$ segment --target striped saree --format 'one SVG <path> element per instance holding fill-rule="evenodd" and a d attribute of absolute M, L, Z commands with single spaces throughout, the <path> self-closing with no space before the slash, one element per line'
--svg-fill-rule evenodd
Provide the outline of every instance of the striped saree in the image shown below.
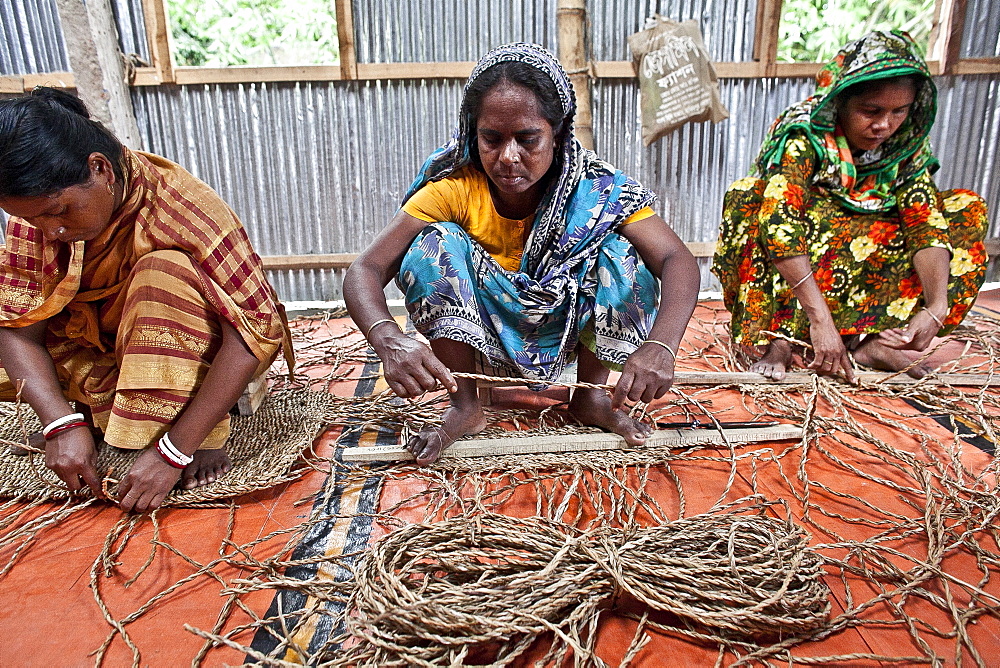
<path fill-rule="evenodd" d="M 107 443 L 122 448 L 145 448 L 166 431 L 197 392 L 220 345 L 222 319 L 233 326 L 259 362 L 258 373 L 264 373 L 282 347 L 291 364 L 290 336 L 284 313 L 239 220 L 213 190 L 179 166 L 161 157 L 125 150 L 125 199 L 106 230 L 92 241 L 67 243 L 45 240 L 39 230 L 23 220 L 11 217 L 7 227 L 6 248 L 0 258 L 0 326 L 21 327 L 47 320 L 47 345 L 67 398 L 88 405 Z M 205 449 L 223 447 L 229 431 L 228 417 L 216 427 L 201 447 Z M 0 399 L 13 399 L 13 386 L 0 370 Z"/>

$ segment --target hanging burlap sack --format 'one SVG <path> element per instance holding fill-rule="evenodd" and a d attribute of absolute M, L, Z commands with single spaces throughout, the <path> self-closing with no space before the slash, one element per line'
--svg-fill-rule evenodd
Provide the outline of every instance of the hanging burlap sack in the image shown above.
<path fill-rule="evenodd" d="M 630 36 L 628 42 L 633 55 L 633 64 L 640 83 L 643 141 L 647 145 L 685 123 L 710 120 L 715 123 L 728 118 L 728 112 L 720 100 L 717 79 L 696 21 L 677 22 L 655 14 L 647 23 L 648 28 Z"/>

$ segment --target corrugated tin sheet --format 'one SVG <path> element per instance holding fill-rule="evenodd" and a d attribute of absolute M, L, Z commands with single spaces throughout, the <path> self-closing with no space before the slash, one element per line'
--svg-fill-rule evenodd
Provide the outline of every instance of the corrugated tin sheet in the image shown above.
<path fill-rule="evenodd" d="M 642 29 L 646 18 L 658 13 L 668 18 L 680 21 L 693 19 L 699 22 L 706 46 L 713 60 L 726 62 L 752 60 L 757 0 L 590 0 L 587 4 L 588 17 L 592 26 L 591 46 L 593 59 L 599 61 L 619 61 L 632 59 L 627 44 L 627 37 Z"/>
<path fill-rule="evenodd" d="M 464 82 L 451 79 L 145 87 L 133 89 L 133 102 L 146 146 L 179 162 L 217 189 L 244 221 L 262 256 L 361 251 L 392 215 L 424 157 L 451 135 Z M 660 210 L 686 241 L 714 241 L 724 192 L 729 183 L 745 174 L 771 121 L 785 106 L 812 93 L 812 80 L 721 80 L 721 95 L 732 116 L 727 122 L 688 125 L 648 147 L 641 146 L 637 88 L 634 80 L 601 80 L 594 83 L 594 129 L 598 153 L 652 188 L 661 198 Z M 429 0 L 423 3 L 374 0 L 355 4 L 356 40 L 359 62 L 474 60 L 496 43 L 524 39 L 556 48 L 555 1 Z M 937 178 L 942 187 L 966 186 L 985 195 L 993 211 L 1000 210 L 997 148 L 1000 143 L 1000 75 L 940 78 L 940 114 L 932 137 L 943 167 Z M 727 62 L 750 59 L 756 0 L 620 0 L 589 3 L 594 60 L 628 60 L 627 36 L 640 28 L 647 15 L 659 12 L 676 19 L 699 19 L 713 58 Z M 66 69 L 66 65 L 38 65 L 43 45 L 62 47 L 53 0 L 0 1 L 3 40 L 0 44 L 0 72 Z M 284 300 L 339 299 L 342 272 L 312 270 L 274 273 L 271 277 Z M 994 55 L 1000 7 L 994 0 L 970 0 L 966 56 Z M 144 53 L 144 33 L 140 30 L 141 0 L 113 0 L 120 23 L 137 27 L 121 31 L 124 50 Z M 706 262 L 702 261 L 704 285 L 710 285 Z M 25 19 L 28 4 L 37 16 Z"/>
<path fill-rule="evenodd" d="M 67 71 L 69 67 L 56 8 L 56 0 L 4 0 L 0 5 L 0 74 L 8 75 L 60 71 Z"/>
<path fill-rule="evenodd" d="M 961 56 L 970 58 L 1000 56 L 1000 0 L 968 0 L 966 12 L 966 18 L 962 41 Z"/>
<path fill-rule="evenodd" d="M 555 51 L 557 45 L 555 0 L 367 0 L 354 3 L 353 12 L 356 55 L 358 63 L 466 61 L 474 61 L 493 46 L 515 41 L 535 42 Z"/>
<path fill-rule="evenodd" d="M 119 33 L 119 42 L 122 52 L 126 54 L 137 54 L 145 63 L 151 64 L 147 36 L 145 30 L 142 0 L 111 0 L 112 10 L 114 14 Z"/>
<path fill-rule="evenodd" d="M 194 86 L 134 89 L 133 100 L 144 141 L 150 150 L 178 161 L 216 189 L 241 217 L 260 255 L 360 252 L 395 212 L 404 192 L 425 157 L 450 136 L 461 94 L 462 81 L 386 81 Z M 300 272 L 275 281 L 285 299 L 338 299 L 339 279 L 330 272 Z"/>
<path fill-rule="evenodd" d="M 65 44 L 55 0 L 1 0 L 0 5 L 0 75 L 30 74 L 70 70 Z M 111 0 L 112 9 L 118 26 L 120 47 L 125 54 L 135 53 L 149 63 L 149 52 L 143 20 L 142 0 Z"/>

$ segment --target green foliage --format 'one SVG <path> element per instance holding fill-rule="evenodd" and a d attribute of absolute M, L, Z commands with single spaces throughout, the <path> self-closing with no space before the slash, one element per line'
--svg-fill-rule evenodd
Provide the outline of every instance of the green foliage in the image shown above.
<path fill-rule="evenodd" d="M 210 66 L 249 65 L 259 66 L 280 65 L 339 64 L 339 51 L 335 11 L 333 0 L 166 0 L 171 20 L 175 59 L 178 65 Z"/>
<path fill-rule="evenodd" d="M 778 47 L 778 60 L 797 62 L 825 62 L 831 60 L 841 46 L 875 29 L 884 30 L 895 29 L 907 31 L 926 51 L 933 19 L 935 0 L 783 0 Z"/>

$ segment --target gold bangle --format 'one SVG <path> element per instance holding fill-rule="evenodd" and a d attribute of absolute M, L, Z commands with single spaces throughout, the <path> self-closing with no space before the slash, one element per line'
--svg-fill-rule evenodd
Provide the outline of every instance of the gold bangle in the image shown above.
<path fill-rule="evenodd" d="M 379 325 L 385 323 L 394 323 L 398 328 L 398 324 L 395 319 L 389 318 L 385 318 L 376 321 L 369 326 L 365 334 L 365 338 L 368 339 L 370 336 L 372 330 Z"/>
<path fill-rule="evenodd" d="M 674 361 L 676 361 L 676 354 L 674 350 L 670 346 L 663 342 L 653 339 L 646 339 L 643 343 L 652 343 L 660 346 L 667 350 L 671 355 Z"/>

